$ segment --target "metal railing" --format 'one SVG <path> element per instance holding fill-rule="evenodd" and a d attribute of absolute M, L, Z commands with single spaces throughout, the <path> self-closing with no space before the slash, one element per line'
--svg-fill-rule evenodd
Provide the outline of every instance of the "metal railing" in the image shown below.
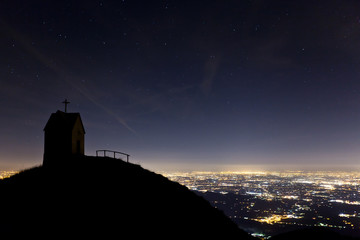
<path fill-rule="evenodd" d="M 123 158 L 119 157 L 116 156 L 118 155 L 122 155 L 126 156 L 126 162 L 129 162 L 129 159 L 130 155 L 125 153 L 116 151 L 108 150 L 96 150 L 96 154 L 97 158 L 99 156 L 108 157 L 112 157 L 116 159 L 120 159 L 123 160 Z M 106 154 L 109 153 L 110 153 L 110 156 Z M 101 156 L 100 153 L 103 153 Z"/>

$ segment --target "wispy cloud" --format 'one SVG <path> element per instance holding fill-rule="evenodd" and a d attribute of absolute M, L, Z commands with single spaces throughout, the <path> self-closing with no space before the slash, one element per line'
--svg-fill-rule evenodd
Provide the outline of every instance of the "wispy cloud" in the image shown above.
<path fill-rule="evenodd" d="M 210 56 L 209 60 L 205 63 L 204 70 L 204 77 L 200 85 L 200 88 L 205 95 L 209 95 L 211 92 L 213 87 L 213 83 L 217 73 L 219 65 L 220 62 L 219 57 L 214 56 Z"/>
<path fill-rule="evenodd" d="M 135 134 L 136 134 L 136 131 L 132 128 L 129 125 L 125 119 L 121 117 L 109 108 L 102 104 L 94 97 L 93 96 L 88 90 L 83 87 L 80 87 L 75 84 L 71 82 L 69 83 L 74 87 L 85 97 L 95 105 L 101 109 L 105 112 L 110 116 L 114 118 L 123 126 L 131 132 Z"/>
<path fill-rule="evenodd" d="M 11 37 L 16 40 L 17 43 L 20 44 L 21 48 L 26 52 L 33 58 L 41 63 L 45 66 L 53 71 L 62 80 L 82 94 L 86 99 L 101 109 L 110 116 L 116 119 L 120 124 L 131 132 L 136 134 L 136 131 L 130 127 L 126 120 L 104 105 L 99 102 L 93 94 L 91 94 L 89 90 L 83 87 L 78 85 L 74 79 L 75 77 L 71 74 L 66 65 L 61 63 L 61 61 L 55 61 L 47 55 L 42 52 L 37 48 L 31 44 L 31 40 L 25 35 L 17 31 L 13 28 L 0 20 L 0 25 L 3 31 L 5 31 L 6 35 Z M 70 78 L 67 76 L 71 76 Z"/>

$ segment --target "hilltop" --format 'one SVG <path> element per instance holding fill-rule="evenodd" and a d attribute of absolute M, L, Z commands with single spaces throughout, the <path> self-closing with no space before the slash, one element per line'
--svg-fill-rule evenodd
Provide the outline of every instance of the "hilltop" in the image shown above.
<path fill-rule="evenodd" d="M 64 159 L 64 163 L 56 166 L 39 166 L 21 172 L 7 179 L 0 181 L 0 190 L 1 194 L 0 205 L 3 209 L 0 221 L 0 234 L 44 236 L 48 237 L 55 236 L 102 237 L 111 236 L 111 237 L 130 236 L 135 239 L 146 236 L 159 238 L 184 237 L 211 237 L 246 239 L 254 239 L 245 232 L 241 230 L 221 212 L 213 207 L 205 200 L 178 183 L 173 182 L 162 176 L 147 170 L 138 165 L 124 162 L 120 160 L 103 157 L 85 157 Z"/>

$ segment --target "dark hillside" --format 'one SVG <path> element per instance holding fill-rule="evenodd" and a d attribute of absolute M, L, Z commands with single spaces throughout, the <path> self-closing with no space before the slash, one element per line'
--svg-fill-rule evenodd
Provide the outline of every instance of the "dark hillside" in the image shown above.
<path fill-rule="evenodd" d="M 243 231 L 238 229 L 236 225 L 221 212 L 214 208 L 205 200 L 178 183 L 172 182 L 162 176 L 141 168 L 140 166 L 109 158 L 82 157 L 70 160 L 61 166 L 37 167 L 24 171 L 7 179 L 0 181 L 1 202 L 2 210 L 0 222 L 0 234 L 45 236 L 50 238 L 54 236 L 103 237 L 109 236 L 116 238 L 123 236 L 132 236 L 131 239 L 136 239 L 144 236 L 161 238 L 196 237 L 213 237 L 244 239 L 252 239 Z"/>

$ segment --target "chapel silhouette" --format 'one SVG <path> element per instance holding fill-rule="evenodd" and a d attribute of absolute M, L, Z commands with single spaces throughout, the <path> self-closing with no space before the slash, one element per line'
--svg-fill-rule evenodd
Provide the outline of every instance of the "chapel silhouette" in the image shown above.
<path fill-rule="evenodd" d="M 65 112 L 59 110 L 55 113 L 52 113 L 44 129 L 44 148 L 43 165 L 49 165 L 53 164 L 60 163 L 72 156 L 77 155 L 84 155 L 84 140 L 85 130 L 79 113 L 67 113 L 67 106 L 70 102 L 69 103 L 66 98 L 64 102 L 65 106 Z"/>

